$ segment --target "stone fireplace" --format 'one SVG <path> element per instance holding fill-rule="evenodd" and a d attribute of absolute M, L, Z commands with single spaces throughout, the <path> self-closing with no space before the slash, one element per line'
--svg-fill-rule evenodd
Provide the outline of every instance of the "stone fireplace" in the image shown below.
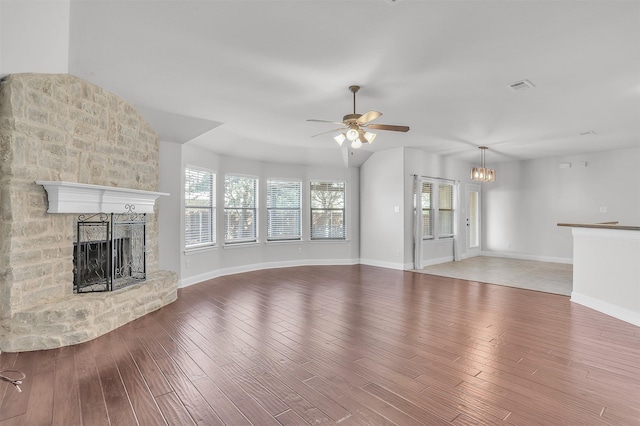
<path fill-rule="evenodd" d="M 177 294 L 177 277 L 173 272 L 159 270 L 158 251 L 157 208 L 154 201 L 140 199 L 141 194 L 158 196 L 158 137 L 133 106 L 103 89 L 71 75 L 16 74 L 5 77 L 0 84 L 0 258 L 0 350 L 9 352 L 53 348 L 90 340 L 174 301 Z M 134 205 L 137 213 L 146 213 L 145 227 L 146 279 L 112 292 L 74 295 L 74 245 L 77 241 L 77 222 L 80 214 L 121 213 L 127 204 Z M 67 192 L 78 192 L 79 188 L 103 191 L 100 196 L 84 195 L 72 202 L 64 201 Z M 62 188 L 54 197 L 45 183 Z"/>

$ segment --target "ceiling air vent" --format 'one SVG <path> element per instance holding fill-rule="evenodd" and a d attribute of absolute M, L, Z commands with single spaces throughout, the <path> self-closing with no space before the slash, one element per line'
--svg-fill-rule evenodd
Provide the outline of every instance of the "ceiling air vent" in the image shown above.
<path fill-rule="evenodd" d="M 513 90 L 520 91 L 529 89 L 535 87 L 533 83 L 532 83 L 528 80 L 523 80 L 509 84 L 509 87 Z"/>

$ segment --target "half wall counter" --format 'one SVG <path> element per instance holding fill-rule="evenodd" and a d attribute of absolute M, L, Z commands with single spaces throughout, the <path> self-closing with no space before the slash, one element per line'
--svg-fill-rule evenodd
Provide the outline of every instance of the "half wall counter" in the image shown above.
<path fill-rule="evenodd" d="M 558 223 L 558 226 L 571 227 L 573 238 L 573 289 L 571 295 L 571 301 L 591 308 L 634 325 L 640 326 L 640 226 L 619 225 L 616 221 L 606 223 L 590 224 Z"/>

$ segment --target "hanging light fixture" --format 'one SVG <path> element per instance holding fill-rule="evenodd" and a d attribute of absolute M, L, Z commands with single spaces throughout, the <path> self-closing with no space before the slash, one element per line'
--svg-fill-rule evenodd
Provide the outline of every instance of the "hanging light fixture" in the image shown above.
<path fill-rule="evenodd" d="M 480 146 L 479 149 L 481 149 L 481 167 L 472 167 L 471 172 L 471 179 L 473 180 L 487 182 L 491 182 L 495 181 L 496 176 L 495 169 L 485 168 L 485 151 L 489 148 L 485 146 Z"/>
<path fill-rule="evenodd" d="M 347 140 L 350 142 L 350 146 L 355 149 L 361 148 L 364 143 L 368 143 L 371 144 L 375 138 L 376 138 L 377 134 L 359 129 L 354 128 L 350 128 L 346 133 L 342 133 L 334 137 L 334 139 L 341 147 L 345 140 Z"/>

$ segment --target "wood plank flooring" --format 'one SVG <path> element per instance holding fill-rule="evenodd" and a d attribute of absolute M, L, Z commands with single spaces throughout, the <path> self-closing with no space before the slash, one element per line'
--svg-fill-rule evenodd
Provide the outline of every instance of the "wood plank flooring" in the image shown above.
<path fill-rule="evenodd" d="M 358 265 L 354 266 L 316 266 L 267 270 L 222 277 L 182 289 L 176 302 L 93 341 L 56 350 L 0 354 L 0 368 L 16 368 L 28 374 L 20 394 L 7 382 L 0 382 L 0 425 L 295 425 L 318 424 L 363 425 L 509 425 L 640 425 L 640 328 L 572 303 L 564 296 L 429 275 Z"/>

